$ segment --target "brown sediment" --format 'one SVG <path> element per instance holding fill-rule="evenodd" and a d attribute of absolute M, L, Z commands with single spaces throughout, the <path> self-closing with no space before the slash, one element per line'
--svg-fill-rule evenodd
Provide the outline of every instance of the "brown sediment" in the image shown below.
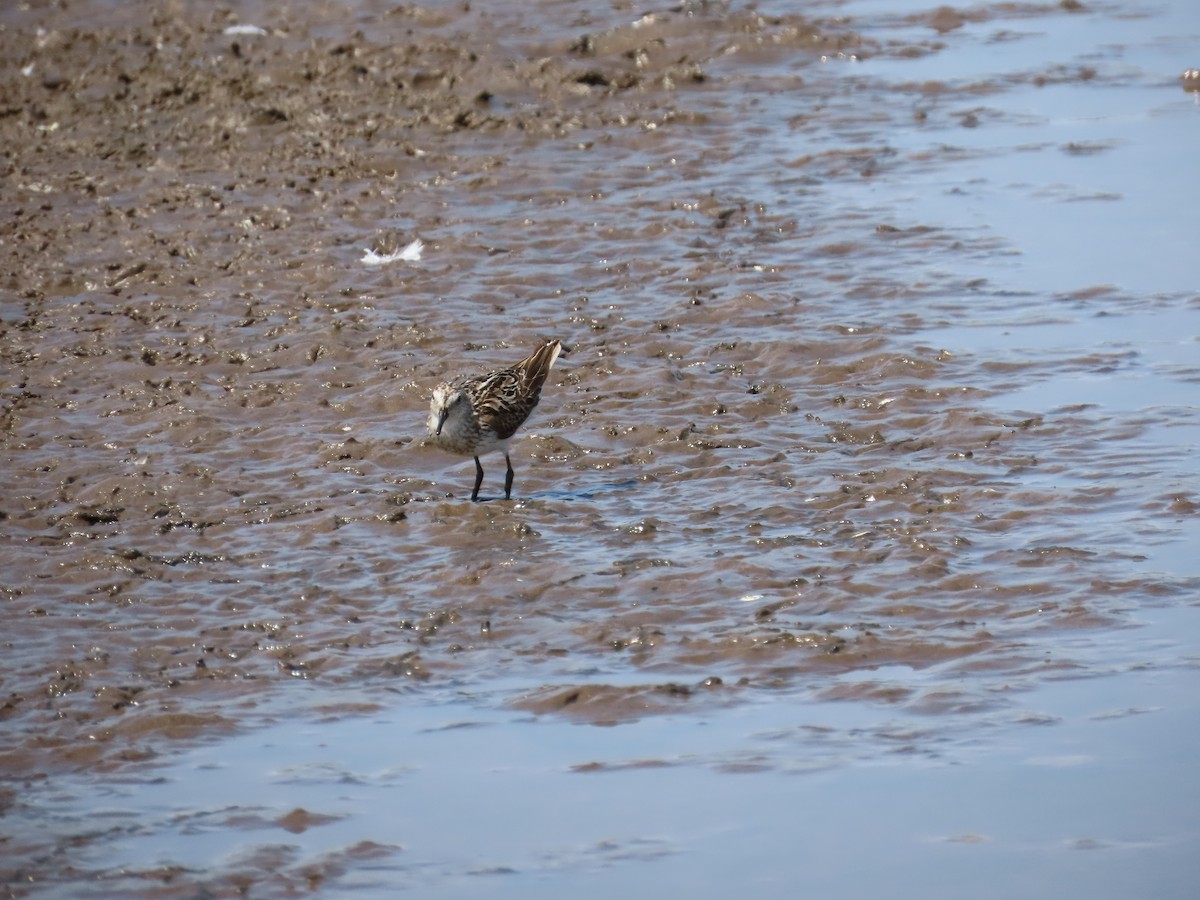
<path fill-rule="evenodd" d="M 1147 475 L 1140 437 L 1172 415 L 1166 406 L 1124 423 L 1083 408 L 997 414 L 987 398 L 1047 376 L 1104 374 L 1136 364 L 1123 350 L 1041 359 L 1016 354 L 965 358 L 910 337 L 924 328 L 1015 302 L 974 277 L 909 275 L 931 257 L 959 263 L 1009 252 L 997 237 L 826 209 L 829 187 L 985 153 L 949 145 L 900 155 L 886 136 L 911 110 L 874 118 L 820 62 L 875 53 L 903 59 L 938 47 L 866 38 L 848 21 L 675 9 L 628 21 L 562 12 L 530 28 L 519 9 L 356 6 L 349 17 L 325 8 L 128 6 L 81 2 L 0 12 L 1 282 L 0 567 L 6 619 L 0 709 L 9 739 L 1 761 L 11 774 L 122 765 L 274 715 L 291 681 L 321 685 L 321 711 L 377 709 L 374 699 L 341 700 L 341 688 L 437 690 L 452 677 L 487 682 L 494 671 L 590 658 L 647 675 L 636 689 L 554 681 L 513 703 L 602 722 L 736 695 L 694 688 L 714 672 L 731 684 L 804 685 L 829 673 L 891 665 L 1025 671 L 1024 637 L 1049 629 L 1105 629 L 1121 623 L 1121 595 L 1177 596 L 1179 584 L 1108 568 L 1126 550 L 1116 530 L 1096 536 L 1088 517 L 1130 504 L 1121 485 L 1097 486 L 1117 447 L 1130 478 Z M 550 331 L 576 346 L 516 451 L 521 503 L 463 505 L 468 473 L 421 443 L 429 387 L 449 374 L 490 368 Z M 1056 67 L 981 84 L 894 83 L 890 97 L 962 101 L 943 124 L 992 123 L 979 98 L 1020 84 L 1089 81 L 1086 68 Z M 964 13 L 942 8 L 910 20 L 950 39 L 967 23 L 1045 13 L 1001 6 Z M 1194 518 L 1196 498 L 1166 484 L 1138 498 L 1148 519 Z M 785 134 L 767 182 L 748 183 L 738 162 L 772 135 L 764 116 Z M 419 235 L 427 245 L 421 264 L 362 267 L 365 247 L 396 247 Z M 1106 284 L 1064 299 L 1126 309 L 1139 301 Z M 1061 147 L 1084 162 L 1109 143 Z M 1031 322 L 1047 314 L 1026 297 Z"/>
<path fill-rule="evenodd" d="M 991 43 L 1079 4 L 998 4 L 856 20 L 762 13 L 738 4 L 683 3 L 648 12 L 575 3 L 511 4 L 137 4 L 68 0 L 0 8 L 0 807 L 19 828 L 0 842 L 0 882 L 15 896 L 77 884 L 144 896 L 293 896 L 406 859 L 399 842 L 350 839 L 328 854 L 303 848 L 355 814 L 273 790 L 227 809 L 193 808 L 135 828 L 122 815 L 93 821 L 96 787 L 157 773 L 183 749 L 281 723 L 308 722 L 336 758 L 339 720 L 392 715 L 406 703 L 492 705 L 525 728 L 531 718 L 616 727 L 654 715 L 696 721 L 718 709 L 799 698 L 919 716 L 926 729 L 872 725 L 870 740 L 896 754 L 955 739 L 963 717 L 1006 710 L 1026 685 L 1135 665 L 1112 646 L 1143 606 L 1195 602 L 1197 582 L 1150 558 L 1196 521 L 1200 500 L 1191 486 L 1195 403 L 1151 396 L 1133 414 L 1112 414 L 1102 394 L 1128 377 L 1200 384 L 1195 363 L 1158 364 L 1134 339 L 1076 340 L 1076 326 L 1172 305 L 1079 271 L 1076 289 L 1036 296 L 1003 285 L 1012 236 L 931 221 L 862 196 L 933 172 L 951 204 L 1015 190 L 1011 184 L 960 183 L 958 165 L 1045 151 L 1058 167 L 1103 165 L 1123 147 L 1123 137 L 1027 144 L 1027 120 L 996 99 L 1014 91 L 1127 89 L 1127 65 L 1046 61 L 971 79 L 934 71 L 862 74 L 854 59 L 923 63 L 984 27 Z M 516 502 L 466 503 L 471 470 L 422 443 L 431 387 L 446 377 L 503 366 L 548 333 L 571 345 L 514 453 Z M 95 849 L 194 828 L 236 831 L 249 848 L 202 871 L 161 860 L 111 863 Z M 835 765 L 845 734 L 797 725 L 797 770 Z M 1117 192 L 1059 182 L 1017 185 L 1049 202 L 1122 201 Z M 574 772 L 677 767 L 681 757 L 650 755 L 615 764 L 583 752 Z M 52 829 L 39 803 L 72 772 L 80 795 Z M 983 324 L 1005 333 L 989 350 L 929 336 Z M 394 252 L 419 237 L 421 261 L 365 266 L 364 250 Z M 1096 394 L 1058 405 L 1035 392 L 1073 378 Z M 720 772 L 755 772 L 779 763 L 735 751 L 715 762 Z M 1068 335 L 1042 345 L 1027 336 L 1040 327 Z M 385 765 L 403 767 L 404 748 L 387 747 Z M 604 854 L 667 852 L 605 844 Z M 322 773 L 340 799 L 341 769 Z"/>

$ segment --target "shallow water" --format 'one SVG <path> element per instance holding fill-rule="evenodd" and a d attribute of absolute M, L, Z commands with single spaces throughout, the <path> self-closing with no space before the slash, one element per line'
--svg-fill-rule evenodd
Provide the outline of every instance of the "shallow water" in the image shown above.
<path fill-rule="evenodd" d="M 318 8 L 132 12 L 97 2 L 0 12 L 8 172 L 4 181 L 3 408 L 0 560 L 7 619 L 2 678 L 4 882 L 10 895 L 287 896 L 306 891 L 434 896 L 743 890 L 780 897 L 796 888 L 959 895 L 1191 896 L 1200 838 L 1192 747 L 1196 732 L 1200 313 L 1192 220 L 1200 199 L 1191 152 L 1200 106 L 1180 82 L 1200 27 L 1190 6 L 924 8 L 865 3 L 815 5 L 804 18 L 782 5 L 694 4 L 654 13 L 581 4 Z M 569 344 L 515 453 L 515 500 L 468 504 L 473 468 L 421 444 L 429 392 L 441 377 L 515 362 L 544 334 Z M 363 248 L 396 249 L 417 236 L 427 244 L 420 263 L 363 266 Z M 485 457 L 484 495 L 499 493 L 504 465 Z M 262 25 L 265 35 L 224 35 L 234 21 Z"/>
<path fill-rule="evenodd" d="M 77 849 L 75 859 L 104 872 L 96 896 L 135 890 L 148 880 L 185 884 L 221 860 L 221 876 L 206 883 L 218 892 L 272 873 L 276 892 L 334 885 L 340 893 L 405 891 L 443 896 L 643 893 L 665 883 L 705 896 L 748 889 L 774 897 L 805 890 L 843 894 L 894 893 L 897 883 L 917 884 L 931 897 L 958 897 L 975 890 L 994 896 L 1084 892 L 1098 897 L 1190 896 L 1197 798 L 1192 760 L 1178 749 L 1199 737 L 1195 680 L 1157 664 L 1162 654 L 1197 654 L 1196 643 L 1180 643 L 1173 629 L 1195 633 L 1197 612 L 1189 607 L 1168 617 L 1171 629 L 1147 624 L 1123 649 L 1142 653 L 1140 664 L 1101 679 L 1058 679 L 988 710 L 956 711 L 954 728 L 945 728 L 946 714 L 897 709 L 880 702 L 800 702 L 760 698 L 714 714 L 649 717 L 614 729 L 580 729 L 551 717 L 529 720 L 504 713 L 478 693 L 444 705 L 396 700 L 377 715 L 339 721 L 279 722 L 215 746 L 185 752 L 170 766 L 108 780 L 92 803 L 94 829 L 123 830 L 115 859 L 110 841 Z M 38 813 L 63 833 L 83 800 L 69 785 L 39 796 Z M 869 673 L 868 682 L 935 688 L 945 677 L 893 666 Z"/>

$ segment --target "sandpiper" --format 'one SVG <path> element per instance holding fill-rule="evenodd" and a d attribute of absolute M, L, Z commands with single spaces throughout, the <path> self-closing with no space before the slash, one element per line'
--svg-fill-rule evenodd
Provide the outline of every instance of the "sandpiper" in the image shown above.
<path fill-rule="evenodd" d="M 560 340 L 548 340 L 543 342 L 533 353 L 512 367 L 475 377 L 465 377 L 440 384 L 433 391 L 427 428 L 432 442 L 443 450 L 466 456 L 473 456 L 476 466 L 476 479 L 470 500 L 477 501 L 484 473 L 478 457 L 493 451 L 503 451 L 507 467 L 505 482 L 505 498 L 510 499 L 514 473 L 508 451 L 509 441 L 539 402 L 542 387 L 562 348 Z"/>

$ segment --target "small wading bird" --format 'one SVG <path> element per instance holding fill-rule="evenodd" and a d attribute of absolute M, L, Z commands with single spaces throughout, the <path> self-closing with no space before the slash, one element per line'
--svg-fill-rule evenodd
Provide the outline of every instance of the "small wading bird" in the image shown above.
<path fill-rule="evenodd" d="M 433 391 L 428 422 L 429 437 L 436 446 L 451 453 L 475 457 L 476 479 L 470 500 L 477 501 L 484 474 L 479 457 L 490 452 L 503 451 L 507 467 L 505 482 L 505 499 L 510 499 L 514 473 L 508 451 L 509 440 L 538 404 L 542 387 L 562 348 L 560 340 L 544 341 L 531 355 L 511 367 L 475 377 L 465 377 L 440 384 Z"/>

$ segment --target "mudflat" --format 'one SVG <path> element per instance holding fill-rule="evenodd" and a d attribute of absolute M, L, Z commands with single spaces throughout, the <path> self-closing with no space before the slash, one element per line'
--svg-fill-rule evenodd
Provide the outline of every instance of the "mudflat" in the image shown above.
<path fill-rule="evenodd" d="M 0 813 L 11 823 L 41 822 L 37 798 L 61 779 L 97 787 L 284 720 L 343 723 L 466 702 L 518 730 L 548 719 L 621 728 L 657 715 L 697 720 L 767 703 L 839 703 L 923 718 L 908 743 L 927 749 L 1012 708 L 1021 691 L 1145 662 L 1141 645 L 1121 643 L 1145 611 L 1194 604 L 1198 576 L 1181 547 L 1196 533 L 1196 289 L 1164 260 L 1135 269 L 1110 225 L 1142 200 L 1138 184 L 1105 188 L 1136 128 L 1062 126 L 1058 106 L 1152 96 L 1154 128 L 1185 120 L 1177 71 L 1129 77 L 1134 43 L 1050 58 L 1021 48 L 1107 15 L 1075 4 L 849 13 L 692 2 L 648 11 L 618 4 L 125 4 L 83 1 L 9 6 L 0 12 L 0 585 L 5 622 L 0 642 Z M 515 496 L 469 503 L 474 466 L 424 443 L 429 394 L 440 380 L 511 364 L 545 337 L 567 346 L 514 450 Z M 11 895 L 109 878 L 129 890 L 286 892 L 305 882 L 298 862 L 283 881 L 267 857 L 234 867 L 126 862 L 119 878 L 99 854 L 127 839 L 118 823 L 75 851 L 68 835 L 5 837 L 3 879 Z M 1054 274 L 1024 230 L 1004 230 L 1017 203 L 1044 204 L 1056 239 L 1099 221 L 1095 270 L 1063 248 Z M 322 869 L 318 884 L 377 865 L 377 850 L 358 844 Z M 261 822 L 298 833 L 325 823 L 320 813 L 279 809 Z M 900 739 L 882 728 L 844 758 L 874 758 Z M 1148 227 L 1169 231 L 1183 204 L 1157 210 Z M 60 821 L 87 822 L 84 795 Z M 956 77 L 954 60 L 974 52 L 977 68 Z M 795 753 L 825 753 L 817 731 Z"/>

